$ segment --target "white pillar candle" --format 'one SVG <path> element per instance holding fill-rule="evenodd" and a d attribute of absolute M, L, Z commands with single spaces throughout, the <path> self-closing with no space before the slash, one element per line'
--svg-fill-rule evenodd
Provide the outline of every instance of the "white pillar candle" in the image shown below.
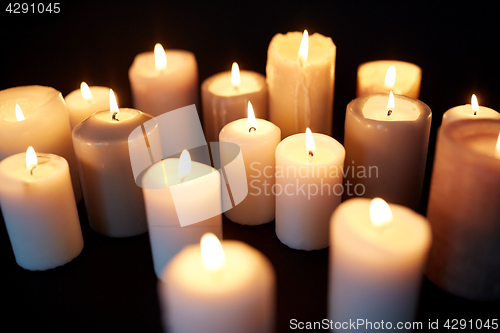
<path fill-rule="evenodd" d="M 91 227 L 98 233 L 112 237 L 126 237 L 138 235 L 147 231 L 147 227 L 143 197 L 141 189 L 136 183 L 132 170 L 128 145 L 135 140 L 128 137 L 134 129 L 151 119 L 151 116 L 134 109 L 118 108 L 115 102 L 110 101 L 111 111 L 102 111 L 95 113 L 74 128 L 73 133 L 73 140 L 79 168 L 85 203 Z M 145 141 L 144 136 L 138 136 L 136 140 Z M 156 144 L 159 148 L 159 143 L 150 143 L 152 147 Z M 157 128 L 153 127 L 149 131 L 157 131 Z"/>
<path fill-rule="evenodd" d="M 222 238 L 221 195 L 220 173 L 210 166 L 196 162 L 191 162 L 188 157 L 183 157 L 189 160 L 191 168 L 189 172 L 179 174 L 179 170 L 183 168 L 179 166 L 181 159 L 173 158 L 165 159 L 154 164 L 145 172 L 142 182 L 149 234 L 155 272 L 158 278 L 161 278 L 163 270 L 170 260 L 185 246 L 191 244 L 196 244 L 204 233 L 211 232 Z M 183 167 L 188 169 L 187 162 Z"/>
<path fill-rule="evenodd" d="M 19 266 L 29 270 L 46 270 L 65 264 L 79 255 L 83 248 L 83 239 L 67 161 L 62 157 L 51 154 L 36 153 L 31 148 L 28 152 L 29 159 L 26 158 L 27 153 L 22 153 L 10 156 L 0 162 L 0 202 L 6 227 L 16 260 Z"/>
<path fill-rule="evenodd" d="M 275 275 L 272 265 L 265 256 L 255 249 L 244 243 L 237 241 L 224 241 L 220 244 L 214 235 L 204 235 L 200 245 L 191 245 L 186 247 L 172 260 L 163 273 L 163 281 L 159 283 L 159 295 L 162 311 L 164 330 L 173 333 L 190 333 L 194 332 L 215 333 L 229 332 L 234 333 L 274 332 L 275 314 Z"/>
<path fill-rule="evenodd" d="M 448 110 L 443 114 L 442 123 L 443 126 L 454 121 L 462 119 L 500 119 L 500 113 L 490 108 L 478 105 L 477 97 L 473 94 L 471 98 L 471 104 L 463 105 L 452 108 Z"/>
<path fill-rule="evenodd" d="M 297 32 L 290 32 L 285 35 L 279 33 L 273 37 L 268 49 L 268 56 L 266 69 L 269 94 L 269 119 L 281 129 L 283 138 L 296 133 L 303 133 L 307 127 L 316 132 L 331 135 L 332 121 L 336 47 L 330 38 L 316 33 L 307 38 L 307 30 L 303 33 Z"/>
<path fill-rule="evenodd" d="M 281 242 L 294 249 L 313 250 L 329 247 L 329 220 L 332 213 L 340 203 L 342 194 L 342 170 L 344 162 L 345 152 L 344 147 L 333 138 L 323 134 L 314 133 L 310 133 L 293 135 L 285 139 L 276 148 L 276 185 L 273 191 L 276 195 L 276 233 Z"/>
<path fill-rule="evenodd" d="M 331 241 L 329 265 L 329 285 L 328 318 L 334 322 L 355 322 L 365 331 L 374 331 L 381 328 L 367 324 L 378 325 L 383 321 L 386 329 L 395 329 L 398 322 L 411 322 L 415 317 L 422 277 L 422 273 L 431 241 L 431 230 L 428 222 L 424 217 L 405 207 L 386 203 L 380 199 L 371 200 L 362 198 L 355 198 L 342 203 L 331 217 Z M 349 329 L 336 327 L 335 331 L 349 331 Z"/>
<path fill-rule="evenodd" d="M 357 98 L 348 104 L 346 114 L 344 144 L 346 151 L 345 176 L 345 197 L 361 196 L 370 198 L 380 197 L 389 202 L 404 205 L 416 210 L 419 206 L 424 176 L 432 114 L 428 106 L 420 101 L 404 96 L 398 95 L 394 96 L 394 103 L 389 108 L 388 103 L 390 94 L 376 94 Z"/>
<path fill-rule="evenodd" d="M 80 182 L 77 169 L 76 160 L 71 138 L 71 131 L 66 104 L 60 92 L 51 87 L 37 86 L 21 86 L 7 89 L 0 91 L 0 160 L 8 156 L 25 151 L 28 146 L 33 146 L 36 151 L 51 153 L 64 157 L 69 165 L 73 188 L 77 203 L 81 200 L 82 196 Z M 22 111 L 23 117 L 18 121 L 16 117 L 16 103 Z"/>
<path fill-rule="evenodd" d="M 227 124 L 241 118 L 246 118 L 248 101 L 252 103 L 257 118 L 267 119 L 267 88 L 265 77 L 259 73 L 244 70 L 240 72 L 238 65 L 234 62 L 232 69 L 233 70 L 216 74 L 203 81 L 201 88 L 203 113 L 204 127 L 204 131 L 208 142 L 213 142 L 218 140 L 221 129 Z"/>
<path fill-rule="evenodd" d="M 427 215 L 432 227 L 434 241 L 432 246 L 426 275 L 437 286 L 449 292 L 466 298 L 478 300 L 500 300 L 500 226 L 499 222 L 500 210 L 500 141 L 500 119 L 467 119 L 454 121 L 439 128 L 431 183 Z"/>
<path fill-rule="evenodd" d="M 388 93 L 390 90 L 399 95 L 403 95 L 418 99 L 420 90 L 422 72 L 420 67 L 414 64 L 406 62 L 393 60 L 382 60 L 378 61 L 374 61 L 361 64 L 358 68 L 357 75 L 357 90 L 356 97 L 379 93 Z M 390 66 L 394 68 L 389 70 Z"/>
<path fill-rule="evenodd" d="M 159 43 L 155 48 L 155 52 L 146 52 L 138 54 L 135 58 L 129 70 L 129 78 L 133 95 L 134 103 L 134 107 L 155 117 L 167 112 L 189 105 L 197 103 L 198 97 L 198 72 L 197 63 L 194 54 L 188 51 L 180 50 L 170 50 L 164 51 Z"/>
<path fill-rule="evenodd" d="M 85 82 L 82 81 L 81 88 L 73 91 L 65 97 L 65 100 L 68 108 L 71 126 L 72 129 L 89 116 L 95 112 L 109 110 L 109 92 L 110 88 L 106 87 L 94 86 L 89 87 Z"/>
<path fill-rule="evenodd" d="M 275 196 L 272 191 L 275 183 L 275 150 L 281 139 L 280 129 L 272 123 L 263 119 L 256 119 L 253 113 L 252 104 L 248 101 L 248 108 L 249 118 L 245 118 L 234 121 L 226 125 L 219 134 L 219 142 L 231 142 L 236 144 L 240 147 L 244 162 L 249 189 L 246 198 L 240 203 L 233 208 L 224 213 L 232 222 L 248 225 L 258 225 L 270 222 L 275 219 Z M 221 150 L 221 165 L 226 165 L 230 163 L 232 157 L 224 156 L 227 151 Z"/>

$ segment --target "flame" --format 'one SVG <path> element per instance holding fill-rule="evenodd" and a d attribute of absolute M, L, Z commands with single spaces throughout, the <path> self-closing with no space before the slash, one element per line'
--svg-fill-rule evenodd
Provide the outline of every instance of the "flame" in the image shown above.
<path fill-rule="evenodd" d="M 24 114 L 23 114 L 22 110 L 18 104 L 16 104 L 15 107 L 15 111 L 16 119 L 18 122 L 21 121 L 25 120 Z"/>
<path fill-rule="evenodd" d="M 371 221 L 374 226 L 379 227 L 392 221 L 393 217 L 392 212 L 389 206 L 386 201 L 380 198 L 373 198 L 370 204 L 370 217 Z"/>
<path fill-rule="evenodd" d="M 157 72 L 161 72 L 166 69 L 167 65 L 167 60 L 165 51 L 163 47 L 160 43 L 156 43 L 154 48 L 155 66 Z"/>
<path fill-rule="evenodd" d="M 231 82 L 233 86 L 234 89 L 239 89 L 241 83 L 239 66 L 238 65 L 235 61 L 232 65 L 231 74 Z"/>
<path fill-rule="evenodd" d="M 392 91 L 390 91 L 389 96 L 387 107 L 386 112 L 387 110 L 387 115 L 389 115 L 394 111 L 395 105 L 394 96 Z"/>
<path fill-rule="evenodd" d="M 182 180 L 191 173 L 192 165 L 191 158 L 189 153 L 188 150 L 183 150 L 181 154 L 179 159 L 178 170 L 178 177 Z"/>
<path fill-rule="evenodd" d="M 249 132 L 251 132 L 252 127 L 256 132 L 257 128 L 257 124 L 255 116 L 253 107 L 250 101 L 248 101 L 247 113 L 248 117 L 248 122 Z"/>
<path fill-rule="evenodd" d="M 308 56 L 309 40 L 308 35 L 308 31 L 306 30 L 305 29 L 303 35 L 299 49 L 298 56 L 299 62 L 302 67 L 306 64 Z"/>
<path fill-rule="evenodd" d="M 116 113 L 117 116 L 119 114 L 119 110 L 115 95 L 113 90 L 111 89 L 110 88 L 109 97 L 110 112 L 112 116 Z"/>
<path fill-rule="evenodd" d="M 93 100 L 93 97 L 90 89 L 87 83 L 86 82 L 82 82 L 80 88 L 81 94 L 85 101 L 90 102 L 94 101 Z"/>
<path fill-rule="evenodd" d="M 26 153 L 26 167 L 28 171 L 30 171 L 38 165 L 37 158 L 36 154 L 33 147 L 31 146 L 29 146 Z"/>
<path fill-rule="evenodd" d="M 202 236 L 201 241 L 201 249 L 202 261 L 205 268 L 210 271 L 216 271 L 220 270 L 223 266 L 225 261 L 225 256 L 224 251 L 220 242 L 216 235 L 212 233 L 207 233 Z"/>
<path fill-rule="evenodd" d="M 310 156 L 313 156 L 315 152 L 315 144 L 313 136 L 311 131 L 310 128 L 307 128 L 306 131 L 306 145 L 307 151 L 308 151 Z"/>
<path fill-rule="evenodd" d="M 495 156 L 498 158 L 500 158 L 500 132 L 499 134 L 496 145 Z"/>
<path fill-rule="evenodd" d="M 479 107 L 477 98 L 475 94 L 473 94 L 471 98 L 471 108 L 474 115 L 476 115 L 479 110 Z"/>
<path fill-rule="evenodd" d="M 388 69 L 386 73 L 385 80 L 385 84 L 384 84 L 386 89 L 392 89 L 394 86 L 396 78 L 396 70 L 395 66 L 391 65 Z"/>

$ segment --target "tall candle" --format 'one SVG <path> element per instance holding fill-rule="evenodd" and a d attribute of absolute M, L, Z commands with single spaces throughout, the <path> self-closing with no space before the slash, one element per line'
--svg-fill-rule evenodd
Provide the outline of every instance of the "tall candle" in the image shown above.
<path fill-rule="evenodd" d="M 213 142 L 218 140 L 221 129 L 227 124 L 238 119 L 246 117 L 247 106 L 248 102 L 252 103 L 257 118 L 267 119 L 267 87 L 264 75 L 255 72 L 244 70 L 240 72 L 238 65 L 235 62 L 230 73 L 229 71 L 216 74 L 208 78 L 203 82 L 201 87 L 203 110 L 204 129 L 207 142 Z"/>
<path fill-rule="evenodd" d="M 366 331 L 376 330 L 372 325 L 383 322 L 386 329 L 395 329 L 398 322 L 411 322 L 415 317 L 422 277 L 422 270 L 427 258 L 428 251 L 431 241 L 431 230 L 428 222 L 424 217 L 405 207 L 392 204 L 388 205 L 380 198 L 375 199 L 355 198 L 342 203 L 331 217 L 331 240 L 329 270 L 328 318 L 336 323 L 354 322 Z M 335 327 L 337 331 L 350 331 L 344 327 Z"/>
<path fill-rule="evenodd" d="M 243 332 L 273 332 L 275 319 L 275 275 L 272 265 L 265 256 L 255 249 L 244 243 L 237 241 L 224 241 L 220 244 L 214 235 L 209 234 L 202 237 L 201 245 L 191 245 L 186 247 L 176 256 L 172 260 L 164 271 L 162 280 L 159 285 L 159 296 L 162 307 L 164 329 L 170 333 L 191 332 L 219 333 L 224 332 L 238 333 Z"/>
<path fill-rule="evenodd" d="M 69 112 L 71 127 L 72 129 L 89 116 L 95 112 L 109 110 L 109 87 L 92 86 L 90 87 L 84 82 L 81 83 L 81 88 L 73 91 L 65 97 L 65 99 Z"/>
<path fill-rule="evenodd" d="M 20 153 L 6 158 L 0 162 L 0 202 L 5 223 L 16 260 L 19 266 L 29 270 L 46 270 L 65 264 L 79 255 L 83 248 L 83 239 L 67 161 L 62 157 L 51 154 L 38 153 L 37 155 L 31 146 L 27 153 Z"/>
<path fill-rule="evenodd" d="M 427 216 L 432 226 L 434 242 L 431 249 L 427 273 L 428 278 L 439 287 L 449 292 L 466 298 L 478 300 L 500 300 L 500 247 L 500 226 L 499 222 L 500 210 L 500 147 L 499 139 L 500 120 L 486 119 L 466 119 L 451 122 L 439 128 L 431 183 Z"/>
<path fill-rule="evenodd" d="M 443 115 L 442 121 L 442 125 L 445 126 L 450 123 L 456 120 L 465 119 L 500 119 L 500 113 L 490 108 L 479 105 L 477 98 L 474 93 L 471 98 L 471 104 L 454 107 L 446 111 Z"/>
<path fill-rule="evenodd" d="M 76 160 L 71 138 L 71 131 L 66 104 L 60 92 L 51 87 L 37 86 L 21 86 L 7 89 L 0 91 L 0 160 L 8 156 L 25 151 L 28 146 L 33 146 L 36 151 L 51 153 L 64 157 L 69 165 L 73 188 L 76 200 L 80 201 L 82 196 L 80 182 L 77 169 Z M 16 119 L 16 103 L 22 111 L 22 117 Z"/>
<path fill-rule="evenodd" d="M 395 94 L 403 95 L 418 99 L 420 90 L 422 71 L 420 67 L 414 64 L 406 62 L 393 60 L 382 60 L 378 61 L 374 61 L 361 64 L 358 68 L 357 75 L 357 90 L 356 97 L 379 93 L 387 93 L 392 90 Z"/>
<path fill-rule="evenodd" d="M 269 110 L 270 120 L 281 129 L 283 138 L 296 133 L 303 133 L 307 127 L 316 132 L 331 135 L 332 121 L 336 47 L 331 38 L 315 33 L 309 38 L 306 30 L 304 34 L 297 32 L 290 32 L 285 35 L 279 34 L 274 36 L 269 46 L 266 70 L 269 95 Z"/>
<path fill-rule="evenodd" d="M 276 148 L 276 186 L 272 190 L 276 195 L 276 233 L 281 242 L 294 249 L 313 250 L 329 247 L 329 220 L 332 213 L 340 203 L 342 194 L 342 170 L 344 162 L 345 152 L 344 147 L 334 139 L 326 135 L 317 133 L 311 134 L 308 128 L 308 134 L 296 134 L 284 139 Z"/>
<path fill-rule="evenodd" d="M 197 103 L 198 95 L 198 72 L 197 63 L 194 54 L 188 51 L 182 50 L 164 50 L 161 44 L 156 44 L 154 52 L 146 52 L 138 54 L 135 58 L 129 70 L 129 76 L 134 102 L 134 107 L 155 117 L 167 112 L 189 105 Z"/>
<path fill-rule="evenodd" d="M 279 128 L 270 122 L 263 119 L 256 119 L 253 111 L 252 104 L 248 101 L 248 108 L 249 118 L 245 118 L 234 121 L 226 125 L 220 133 L 219 142 L 231 142 L 236 144 L 240 147 L 244 162 L 249 189 L 248 194 L 244 200 L 233 208 L 224 213 L 231 221 L 242 224 L 251 225 L 257 225 L 266 223 L 275 219 L 275 196 L 272 191 L 275 181 L 275 151 L 281 137 Z M 225 155 L 226 151 L 222 150 L 221 155 L 222 160 L 221 165 L 228 165 L 232 158 Z"/>
<path fill-rule="evenodd" d="M 141 188 L 136 184 L 131 165 L 128 146 L 135 141 L 145 142 L 142 135 L 135 138 L 128 138 L 134 129 L 153 117 L 134 109 L 118 108 L 115 101 L 110 101 L 111 110 L 96 112 L 74 128 L 73 133 L 73 140 L 82 182 L 84 199 L 91 227 L 98 233 L 112 237 L 126 237 L 138 235 L 147 231 L 144 202 Z M 160 147 L 158 134 L 158 142 L 150 142 L 151 147 Z M 150 127 L 149 132 L 158 131 L 158 127 Z M 147 133 L 148 137 L 153 134 Z"/>
<path fill-rule="evenodd" d="M 207 165 L 191 161 L 186 150 L 180 158 L 168 158 L 154 164 L 145 172 L 142 182 L 150 240 L 155 272 L 158 278 L 161 278 L 163 270 L 170 260 L 185 246 L 191 244 L 196 244 L 204 233 L 211 232 L 222 238 L 221 197 L 221 190 L 220 175 L 218 171 Z M 182 158 L 185 162 L 180 165 Z"/>
<path fill-rule="evenodd" d="M 416 210 L 419 206 L 424 176 L 431 121 L 431 111 L 429 107 L 420 101 L 404 96 L 396 95 L 389 106 L 389 100 L 390 94 L 376 94 L 357 98 L 348 104 L 346 114 L 344 144 L 347 153 L 345 167 L 345 197 L 361 196 L 370 198 L 380 197 L 389 202 L 404 205 Z"/>

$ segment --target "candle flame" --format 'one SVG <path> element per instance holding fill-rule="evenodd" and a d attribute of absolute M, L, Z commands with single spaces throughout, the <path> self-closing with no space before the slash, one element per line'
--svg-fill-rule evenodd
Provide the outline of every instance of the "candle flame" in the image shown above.
<path fill-rule="evenodd" d="M 201 241 L 201 249 L 202 261 L 205 268 L 210 271 L 216 271 L 220 270 L 223 266 L 225 261 L 225 254 L 221 244 L 219 240 L 215 234 L 211 233 L 207 233 L 202 236 Z"/>
<path fill-rule="evenodd" d="M 477 113 L 479 110 L 479 106 L 477 98 L 475 94 L 472 94 L 471 101 L 471 108 L 474 115 L 477 115 Z"/>
<path fill-rule="evenodd" d="M 154 48 L 155 66 L 157 72 L 161 72 L 166 69 L 167 65 L 167 60 L 165 51 L 163 47 L 160 43 L 156 43 Z"/>
<path fill-rule="evenodd" d="M 388 69 L 386 73 L 385 80 L 385 88 L 388 89 L 392 89 L 394 86 L 396 78 L 396 70 L 395 66 L 391 65 Z"/>
<path fill-rule="evenodd" d="M 178 168 L 178 176 L 181 180 L 182 183 L 183 179 L 191 173 L 192 165 L 191 158 L 189 153 L 188 150 L 184 149 L 181 154 L 179 159 Z"/>
<path fill-rule="evenodd" d="M 92 102 L 93 98 L 91 91 L 87 83 L 86 82 L 82 82 L 80 88 L 81 94 L 85 101 L 90 102 Z"/>
<path fill-rule="evenodd" d="M 308 57 L 309 40 L 308 35 L 308 31 L 304 30 L 303 36 L 300 45 L 298 55 L 298 59 L 301 66 L 303 66 L 306 64 Z"/>
<path fill-rule="evenodd" d="M 252 130 L 252 128 L 255 132 L 257 129 L 257 124 L 253 107 L 250 101 L 248 101 L 247 113 L 248 117 L 248 122 L 249 132 L 253 131 Z"/>
<path fill-rule="evenodd" d="M 235 61 L 232 65 L 231 74 L 231 82 L 233 86 L 234 89 L 239 89 L 241 83 L 239 66 L 238 65 Z"/>
<path fill-rule="evenodd" d="M 495 156 L 498 158 L 500 158 L 500 132 L 497 140 L 496 147 Z"/>
<path fill-rule="evenodd" d="M 392 212 L 389 206 L 386 201 L 380 198 L 373 198 L 370 204 L 370 218 L 373 225 L 379 227 L 392 221 L 393 217 Z"/>
<path fill-rule="evenodd" d="M 387 115 L 390 116 L 394 110 L 395 106 L 395 102 L 393 93 L 394 92 L 390 91 L 389 96 L 387 107 L 386 112 L 387 110 Z"/>
<path fill-rule="evenodd" d="M 37 159 L 37 157 L 33 147 L 31 146 L 29 146 L 26 153 L 26 166 L 27 170 L 31 172 L 38 164 Z"/>
<path fill-rule="evenodd" d="M 18 104 L 16 104 L 15 107 L 15 111 L 16 119 L 18 122 L 21 121 L 25 120 L 24 114 L 23 114 L 22 110 Z"/>
<path fill-rule="evenodd" d="M 311 157 L 314 156 L 315 150 L 315 145 L 314 138 L 310 129 L 311 128 L 307 128 L 306 131 L 306 147 L 308 152 Z"/>
<path fill-rule="evenodd" d="M 117 102 L 116 97 L 113 90 L 111 89 L 110 88 L 109 97 L 110 113 L 114 119 L 119 113 L 119 110 Z"/>

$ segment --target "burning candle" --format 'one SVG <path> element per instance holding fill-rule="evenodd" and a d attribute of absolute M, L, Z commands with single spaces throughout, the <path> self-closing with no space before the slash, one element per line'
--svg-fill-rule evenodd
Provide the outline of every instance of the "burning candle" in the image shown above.
<path fill-rule="evenodd" d="M 201 244 L 186 246 L 179 254 L 175 256 L 164 271 L 158 290 L 162 310 L 164 329 L 169 332 L 203 332 L 210 333 L 231 332 L 235 333 L 244 332 L 273 332 L 275 319 L 275 275 L 272 265 L 265 256 L 255 249 L 244 243 L 237 241 L 225 241 L 221 244 L 214 234 L 205 234 L 201 240 Z"/>
<path fill-rule="evenodd" d="M 208 142 L 218 141 L 220 130 L 227 124 L 238 119 L 246 117 L 247 106 L 248 102 L 252 103 L 257 118 L 267 119 L 267 87 L 264 76 L 256 72 L 244 70 L 240 72 L 238 64 L 234 62 L 231 71 L 224 72 L 216 74 L 208 78 L 203 82 L 201 87 L 202 93 L 204 128 L 206 138 Z"/>
<path fill-rule="evenodd" d="M 29 147 L 26 153 L 22 153 L 10 156 L 0 162 L 0 202 L 5 223 L 16 260 L 19 266 L 29 270 L 46 270 L 65 264 L 79 255 L 83 248 L 83 239 L 67 161 L 62 157 L 51 154 L 36 154 L 33 148 Z"/>
<path fill-rule="evenodd" d="M 72 129 L 89 116 L 95 112 L 109 110 L 109 88 L 107 87 L 94 86 L 90 87 L 84 82 L 82 82 L 80 88 L 71 92 L 65 98 L 69 113 L 71 126 Z"/>
<path fill-rule="evenodd" d="M 371 200 L 363 198 L 356 198 L 344 202 L 337 208 L 331 218 L 331 243 L 330 252 L 328 318 L 337 324 L 352 321 L 362 325 L 368 332 L 375 328 L 367 326 L 382 322 L 395 328 L 397 322 L 411 322 L 415 316 L 422 276 L 422 271 L 431 241 L 431 230 L 428 222 L 424 217 L 405 207 L 387 203 L 379 198 Z M 336 327 L 336 331 L 349 331 L 344 327 Z"/>
<path fill-rule="evenodd" d="M 455 107 L 448 110 L 443 114 L 442 123 L 443 126 L 454 121 L 461 119 L 500 119 L 500 113 L 490 108 L 479 105 L 477 98 L 474 93 L 471 97 L 471 104 L 464 105 Z"/>
<path fill-rule="evenodd" d="M 296 133 L 303 133 L 308 126 L 312 131 L 331 135 L 335 61 L 336 47 L 331 39 L 316 33 L 309 38 L 306 30 L 303 34 L 299 32 L 290 32 L 285 35 L 279 34 L 274 36 L 269 46 L 266 70 L 269 93 L 269 108 L 270 120 L 281 129 L 283 138 Z"/>

